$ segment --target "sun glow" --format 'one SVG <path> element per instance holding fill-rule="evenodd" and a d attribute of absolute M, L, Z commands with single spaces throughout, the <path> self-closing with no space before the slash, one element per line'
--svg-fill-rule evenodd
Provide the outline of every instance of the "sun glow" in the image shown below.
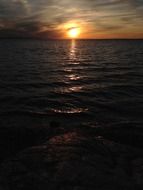
<path fill-rule="evenodd" d="M 79 36 L 80 32 L 79 28 L 75 27 L 71 28 L 68 30 L 68 36 L 73 39 L 77 38 Z"/>

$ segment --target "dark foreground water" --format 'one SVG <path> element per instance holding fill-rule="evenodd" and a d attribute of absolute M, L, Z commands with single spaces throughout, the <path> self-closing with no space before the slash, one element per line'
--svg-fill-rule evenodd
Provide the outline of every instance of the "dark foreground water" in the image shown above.
<path fill-rule="evenodd" d="M 45 126 L 51 121 L 57 121 L 65 123 L 80 123 L 105 124 L 109 125 L 122 123 L 136 123 L 141 126 L 143 122 L 143 40 L 95 40 L 73 41 L 49 41 L 27 40 L 1 40 L 0 43 L 0 126 L 23 126 L 27 125 L 38 126 Z"/>

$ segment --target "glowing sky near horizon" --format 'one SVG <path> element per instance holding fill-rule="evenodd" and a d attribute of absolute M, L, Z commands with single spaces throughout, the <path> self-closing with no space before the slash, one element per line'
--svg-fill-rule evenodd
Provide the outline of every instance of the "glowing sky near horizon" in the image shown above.
<path fill-rule="evenodd" d="M 11 37 L 28 37 L 51 38 L 67 38 L 67 31 L 71 28 L 77 27 L 80 28 L 80 33 L 79 38 L 143 38 L 143 0 L 77 0 L 14 0 L 0 0 L 0 38 Z"/>

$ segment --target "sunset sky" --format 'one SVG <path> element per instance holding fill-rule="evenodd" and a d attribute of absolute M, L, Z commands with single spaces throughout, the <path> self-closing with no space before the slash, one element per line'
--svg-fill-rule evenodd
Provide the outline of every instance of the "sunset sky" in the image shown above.
<path fill-rule="evenodd" d="M 70 38 L 67 34 L 71 28 L 78 28 L 80 31 L 79 38 L 98 38 L 96 39 L 105 38 L 143 38 L 143 0 L 0 0 L 0 38 L 15 38 L 13 37 L 21 38 L 25 37 L 48 38 Z"/>

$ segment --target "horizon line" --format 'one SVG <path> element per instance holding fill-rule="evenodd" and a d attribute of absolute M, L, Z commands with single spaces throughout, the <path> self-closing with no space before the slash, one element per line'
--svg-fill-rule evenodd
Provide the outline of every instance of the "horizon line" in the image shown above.
<path fill-rule="evenodd" d="M 143 38 L 76 38 L 74 39 L 70 38 L 72 39 L 68 38 L 41 38 L 27 37 L 3 37 L 5 38 L 1 37 L 0 36 L 0 40 L 6 40 L 4 39 L 14 40 L 18 40 L 16 39 L 21 40 L 143 40 Z"/>

